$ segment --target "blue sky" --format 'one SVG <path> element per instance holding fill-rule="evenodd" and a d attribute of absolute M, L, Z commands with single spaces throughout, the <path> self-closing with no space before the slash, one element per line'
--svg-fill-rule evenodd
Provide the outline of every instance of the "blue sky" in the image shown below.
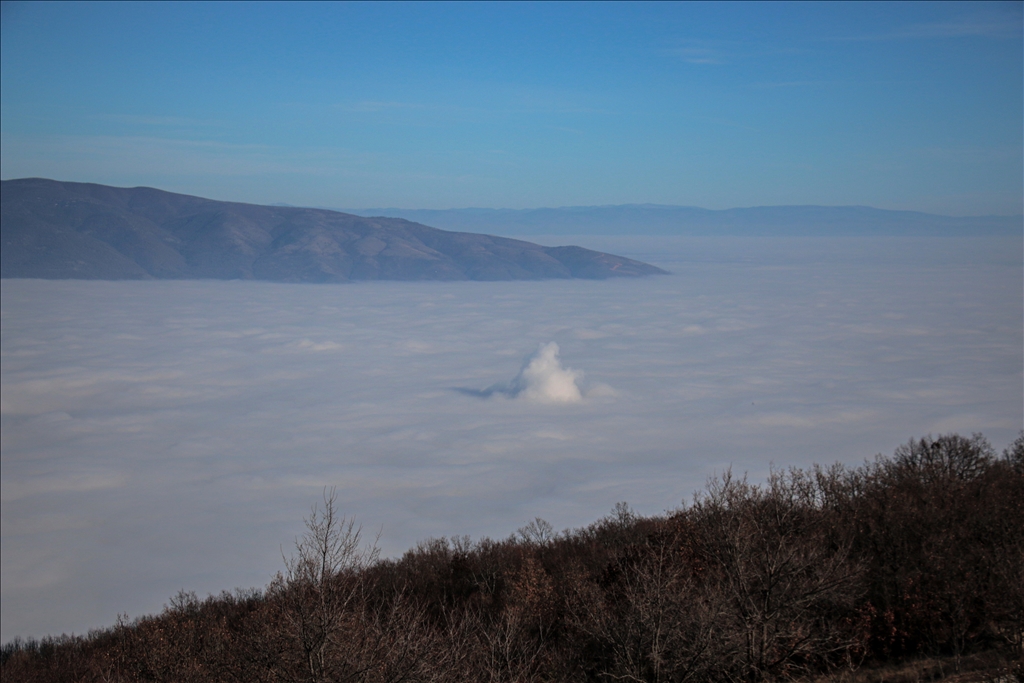
<path fill-rule="evenodd" d="M 866 205 L 960 215 L 1022 212 L 1024 91 L 1021 3 L 785 4 L 259 4 L 3 3 L 0 114 L 2 178 L 36 176 L 128 186 L 147 185 L 220 199 L 350 207 L 448 208 L 474 206 L 515 208 L 651 202 L 720 208 L 778 204 Z"/>

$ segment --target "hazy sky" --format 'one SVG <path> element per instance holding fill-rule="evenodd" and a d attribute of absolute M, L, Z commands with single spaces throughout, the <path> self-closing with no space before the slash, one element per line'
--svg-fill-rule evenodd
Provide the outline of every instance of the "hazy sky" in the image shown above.
<path fill-rule="evenodd" d="M 584 244 L 652 261 L 674 274 L 637 280 L 452 283 L 365 282 L 346 286 L 203 281 L 108 282 L 4 280 L 2 290 L 0 409 L 3 467 L 0 519 L 1 639 L 110 626 L 120 612 L 135 616 L 159 610 L 179 589 L 207 592 L 268 584 L 324 486 L 338 486 L 340 509 L 381 534 L 382 550 L 392 556 L 433 535 L 507 536 L 539 515 L 559 529 L 591 523 L 624 499 L 645 515 L 675 508 L 728 466 L 761 482 L 770 468 L 841 462 L 855 465 L 925 434 L 984 432 L 1000 450 L 1021 430 L 1024 315 L 1021 237 L 966 239 L 822 238 L 590 238 Z M 560 361 L 549 346 L 524 368 L 522 359 L 550 341 L 559 344 Z"/>
<path fill-rule="evenodd" d="M 720 208 L 769 204 L 858 204 L 953 214 L 1018 213 L 1022 211 L 1022 60 L 1022 3 L 630 4 L 359 4 L 3 3 L 0 175 L 4 178 L 34 176 L 132 186 L 143 184 L 220 199 L 332 206 L 459 207 L 523 207 L 654 202 Z"/>

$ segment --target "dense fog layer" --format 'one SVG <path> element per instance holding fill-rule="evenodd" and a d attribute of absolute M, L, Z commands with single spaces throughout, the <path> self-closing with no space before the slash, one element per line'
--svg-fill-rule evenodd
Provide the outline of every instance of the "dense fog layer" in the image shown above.
<path fill-rule="evenodd" d="M 1022 239 L 642 239 L 573 237 L 572 242 L 652 262 L 674 274 L 637 280 L 306 285 L 205 281 L 111 282 L 3 280 L 2 296 L 2 638 L 86 630 L 157 610 L 180 588 L 206 593 L 268 583 L 324 486 L 337 486 L 342 509 L 379 537 L 384 554 L 396 555 L 425 537 L 444 535 L 505 536 L 539 515 L 558 528 L 587 524 L 624 500 L 645 515 L 679 506 L 713 474 L 729 467 L 761 480 L 770 468 L 834 462 L 856 463 L 924 434 L 984 432 L 1000 450 L 1022 429 L 1024 356 Z"/>

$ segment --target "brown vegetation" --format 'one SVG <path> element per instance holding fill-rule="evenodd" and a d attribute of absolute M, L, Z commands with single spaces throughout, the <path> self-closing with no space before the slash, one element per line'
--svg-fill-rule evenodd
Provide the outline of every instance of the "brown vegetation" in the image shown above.
<path fill-rule="evenodd" d="M 198 599 L 194 594 L 180 593 L 162 613 L 88 634 L 5 644 L 2 651 L 3 681 L 357 681 L 361 682 L 444 681 L 526 682 L 531 681 L 757 682 L 793 679 L 843 681 L 932 680 L 952 675 L 960 681 L 1024 678 L 1024 433 L 1000 458 L 982 436 L 948 435 L 914 441 L 855 470 L 837 466 L 775 473 L 761 486 L 728 475 L 715 479 L 690 505 L 664 517 L 642 518 L 620 503 L 610 516 L 582 529 L 557 534 L 539 518 L 507 540 L 432 539 L 396 559 L 379 559 L 374 543 L 364 544 L 358 527 L 339 516 L 333 492 L 307 518 L 307 533 L 268 588 Z"/>

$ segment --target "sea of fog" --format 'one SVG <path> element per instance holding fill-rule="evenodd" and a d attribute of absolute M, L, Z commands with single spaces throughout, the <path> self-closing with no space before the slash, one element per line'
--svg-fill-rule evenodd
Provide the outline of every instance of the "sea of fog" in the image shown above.
<path fill-rule="evenodd" d="M 370 282 L 338 286 L 210 281 L 123 282 L 4 280 L 2 284 L 2 541 L 2 639 L 79 632 L 159 610 L 179 588 L 204 593 L 268 583 L 325 487 L 337 487 L 342 512 L 355 517 L 392 557 L 433 536 L 505 537 L 538 516 L 560 529 L 589 524 L 623 500 L 644 515 L 678 508 L 713 475 L 729 469 L 761 481 L 770 469 L 840 461 L 853 465 L 926 434 L 984 432 L 1000 450 L 1023 428 L 1024 274 L 1021 237 L 976 239 L 818 238 L 575 238 L 536 238 L 544 244 L 575 243 L 653 262 L 673 274 L 637 280 L 510 282 Z"/>

